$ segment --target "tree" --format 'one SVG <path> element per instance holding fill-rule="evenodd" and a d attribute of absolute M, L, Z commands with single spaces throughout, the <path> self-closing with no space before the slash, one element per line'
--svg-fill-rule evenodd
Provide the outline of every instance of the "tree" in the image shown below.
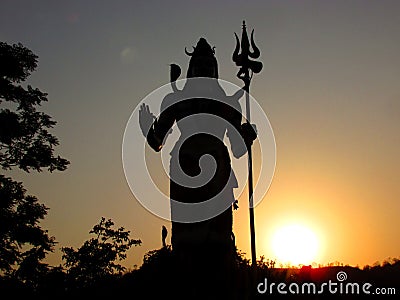
<path fill-rule="evenodd" d="M 141 240 L 137 239 L 131 239 L 129 236 L 131 231 L 127 231 L 122 227 L 113 230 L 114 222 L 110 219 L 106 220 L 103 216 L 100 221 L 89 233 L 96 236 L 88 240 L 77 250 L 71 247 L 62 247 L 63 254 L 62 258 L 65 262 L 68 274 L 71 278 L 84 286 L 88 286 L 93 283 L 110 275 L 120 274 L 126 269 L 121 265 L 117 263 L 125 259 L 127 251 L 134 245 L 136 246 L 141 244 Z"/>
<path fill-rule="evenodd" d="M 57 123 L 50 118 L 50 116 L 36 109 L 42 102 L 47 101 L 47 94 L 33 88 L 29 85 L 25 88 L 18 84 L 25 80 L 37 68 L 37 56 L 21 44 L 15 44 L 11 46 L 0 41 L 0 104 L 7 101 L 11 106 L 15 106 L 14 111 L 4 107 L 0 111 L 0 164 L 3 169 L 10 169 L 15 166 L 27 172 L 31 170 L 41 171 L 44 167 L 51 171 L 57 170 L 64 171 L 69 163 L 69 162 L 59 156 L 54 157 L 53 150 L 59 143 L 56 137 L 47 131 Z"/>
<path fill-rule="evenodd" d="M 28 172 L 32 170 L 40 172 L 44 168 L 51 172 L 55 170 L 64 171 L 69 163 L 66 159 L 53 155 L 54 148 L 60 142 L 49 131 L 56 123 L 50 116 L 37 110 L 41 103 L 47 101 L 47 94 L 29 85 L 23 87 L 20 83 L 26 80 L 31 73 L 36 69 L 38 56 L 21 44 L 10 45 L 0 41 L 0 165 L 2 170 L 11 170 L 15 168 Z M 0 174 L 0 273 L 15 274 L 22 278 L 34 278 L 33 273 L 37 274 L 46 269 L 47 265 L 40 262 L 45 256 L 47 252 L 52 250 L 55 243 L 53 237 L 49 237 L 47 231 L 42 229 L 39 223 L 46 216 L 48 208 L 42 204 L 39 204 L 36 197 L 27 195 L 22 183 L 14 181 L 10 178 Z M 13 272 L 18 264 L 19 270 Z"/>
<path fill-rule="evenodd" d="M 38 273 L 45 265 L 40 263 L 48 251 L 52 251 L 55 242 L 53 237 L 49 237 L 48 232 L 40 227 L 39 222 L 44 218 L 47 213 L 48 208 L 42 204 L 38 204 L 38 200 L 35 196 L 26 195 L 26 190 L 23 188 L 22 183 L 16 182 L 0 174 L 0 270 L 7 274 L 11 273 L 15 264 L 19 264 L 18 274 L 22 278 L 26 279 L 28 274 Z"/>

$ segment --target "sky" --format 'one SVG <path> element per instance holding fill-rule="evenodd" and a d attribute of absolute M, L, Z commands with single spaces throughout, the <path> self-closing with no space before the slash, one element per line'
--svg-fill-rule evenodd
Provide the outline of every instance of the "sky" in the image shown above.
<path fill-rule="evenodd" d="M 400 58 L 400 2 L 394 1 L 157 1 L 2 1 L 0 5 L 0 40 L 9 43 L 20 42 L 39 56 L 39 66 L 26 82 L 48 93 L 49 101 L 40 108 L 59 122 L 52 132 L 61 140 L 55 152 L 72 161 L 67 171 L 53 174 L 11 172 L 14 178 L 23 182 L 29 194 L 37 196 L 50 210 L 42 224 L 58 242 L 55 253 L 49 255 L 48 262 L 54 265 L 61 263 L 60 247 L 67 246 L 79 247 L 89 236 L 88 231 L 104 216 L 131 231 L 131 237 L 141 239 L 143 244 L 130 252 L 125 266 L 140 265 L 145 252 L 161 247 L 161 225 L 170 229 L 170 223 L 151 214 L 139 204 L 130 191 L 124 176 L 121 158 L 122 140 L 126 124 L 132 111 L 145 96 L 169 80 L 169 63 L 178 63 L 186 74 L 188 59 L 183 49 L 195 45 L 200 37 L 205 37 L 216 49 L 220 78 L 238 84 L 237 68 L 231 60 L 235 42 L 233 32 L 240 32 L 242 20 L 246 20 L 249 28 L 255 28 L 255 36 L 265 69 L 252 80 L 251 92 L 264 110 L 273 128 L 276 141 L 277 160 L 274 179 L 264 200 L 255 208 L 257 255 L 275 259 L 270 240 L 280 227 L 290 224 L 301 224 L 314 232 L 319 242 L 319 249 L 314 261 L 323 264 L 336 261 L 352 265 L 372 264 L 400 254 L 400 184 L 400 156 Z M 234 213 L 234 230 L 238 248 L 249 254 L 250 250 L 247 202 L 240 198 L 239 210 Z"/>

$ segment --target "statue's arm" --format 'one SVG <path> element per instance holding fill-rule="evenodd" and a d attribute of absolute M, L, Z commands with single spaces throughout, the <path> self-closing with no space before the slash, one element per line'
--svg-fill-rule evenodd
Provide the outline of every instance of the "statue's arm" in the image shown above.
<path fill-rule="evenodd" d="M 155 125 L 157 121 L 158 120 L 155 120 L 147 135 L 147 141 L 150 147 L 157 152 L 159 152 L 162 148 L 163 143 L 162 142 L 163 140 L 156 135 L 155 130 L 154 128 L 156 127 Z"/>
<path fill-rule="evenodd" d="M 157 153 L 161 150 L 164 144 L 166 138 L 168 134 L 172 133 L 172 127 L 175 121 L 176 117 L 175 106 L 170 104 L 172 103 L 171 95 L 167 95 L 163 100 L 161 106 L 161 113 L 158 119 L 155 119 L 147 135 L 147 141 L 150 147 L 154 149 Z"/>
<path fill-rule="evenodd" d="M 244 94 L 239 91 L 235 95 L 231 96 L 232 98 L 230 102 L 232 106 L 228 108 L 230 110 L 228 115 L 230 116 L 229 123 L 233 126 L 227 130 L 227 135 L 230 141 L 231 145 L 231 149 L 233 154 L 236 159 L 242 156 L 246 153 L 248 148 L 252 145 L 252 142 L 256 139 L 257 135 L 255 128 L 255 126 L 250 124 L 246 122 L 242 124 L 242 112 L 240 104 L 238 100 Z"/>

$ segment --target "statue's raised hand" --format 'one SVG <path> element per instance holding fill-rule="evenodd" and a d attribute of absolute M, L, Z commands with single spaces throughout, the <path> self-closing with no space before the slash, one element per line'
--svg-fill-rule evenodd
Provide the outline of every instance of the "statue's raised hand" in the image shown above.
<path fill-rule="evenodd" d="M 143 104 L 140 106 L 139 115 L 139 122 L 141 130 L 144 136 L 147 137 L 147 135 L 153 123 L 156 118 L 150 111 L 149 106 L 145 104 Z"/>

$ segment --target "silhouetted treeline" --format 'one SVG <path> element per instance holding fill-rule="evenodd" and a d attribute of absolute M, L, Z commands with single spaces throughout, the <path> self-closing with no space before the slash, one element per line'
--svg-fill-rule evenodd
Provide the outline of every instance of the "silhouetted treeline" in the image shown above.
<path fill-rule="evenodd" d="M 47 94 L 28 84 L 22 84 L 37 68 L 38 56 L 20 43 L 11 45 L 0 41 L 0 170 L 10 175 L 10 171 L 18 171 L 28 173 L 32 171 L 40 172 L 45 170 L 52 171 L 65 171 L 70 162 L 54 153 L 55 148 L 59 143 L 58 139 L 50 131 L 57 123 L 50 116 L 40 110 L 41 104 L 47 101 Z M 45 217 L 49 208 L 39 202 L 38 198 L 28 194 L 22 183 L 15 181 L 10 177 L 0 173 L 0 271 L 2 287 L 21 290 L 36 288 L 39 282 L 49 272 L 49 266 L 43 261 L 48 253 L 53 251 L 56 244 L 55 238 L 42 228 L 40 223 Z"/>
<path fill-rule="evenodd" d="M 11 294 L 17 297 L 27 296 L 40 299 L 79 299 L 83 297 L 102 299 L 128 296 L 132 299 L 184 299 L 185 289 L 191 288 L 183 286 L 176 279 L 183 275 L 177 274 L 178 266 L 171 247 L 167 245 L 166 247 L 148 252 L 145 256 L 141 267 L 124 273 L 105 273 L 90 281 L 82 281 L 76 280 L 77 273 L 72 274 L 62 267 L 51 267 L 31 284 L 32 281 L 26 281 L 3 277 L 0 280 L 0 294 Z M 317 287 L 317 293 L 322 283 L 331 281 L 339 283 L 336 276 L 340 272 L 345 272 L 347 276 L 345 283 L 372 284 L 370 291 L 374 291 L 376 287 L 383 288 L 396 288 L 397 298 L 400 291 L 400 260 L 394 260 L 386 262 L 382 265 L 368 266 L 362 269 L 348 266 L 341 266 L 314 268 L 310 267 L 294 268 L 274 268 L 274 262 L 267 260 L 259 259 L 255 274 L 255 281 L 252 277 L 253 271 L 249 262 L 240 251 L 236 253 L 235 285 L 231 287 L 235 290 L 236 299 L 358 299 L 372 296 L 363 294 L 357 295 L 347 293 L 339 294 L 339 290 L 334 294 L 330 294 L 326 286 L 322 295 L 314 294 L 295 295 L 289 292 L 288 287 L 291 283 L 296 283 L 300 288 L 302 283 L 314 283 Z M 267 279 L 268 284 L 275 283 L 274 289 L 268 289 L 264 295 L 257 292 L 257 285 L 265 281 Z M 284 295 L 277 292 L 278 283 L 285 283 L 288 294 Z M 395 295 L 385 295 L 389 299 L 395 299 Z M 82 273 L 80 278 L 87 275 Z"/>

